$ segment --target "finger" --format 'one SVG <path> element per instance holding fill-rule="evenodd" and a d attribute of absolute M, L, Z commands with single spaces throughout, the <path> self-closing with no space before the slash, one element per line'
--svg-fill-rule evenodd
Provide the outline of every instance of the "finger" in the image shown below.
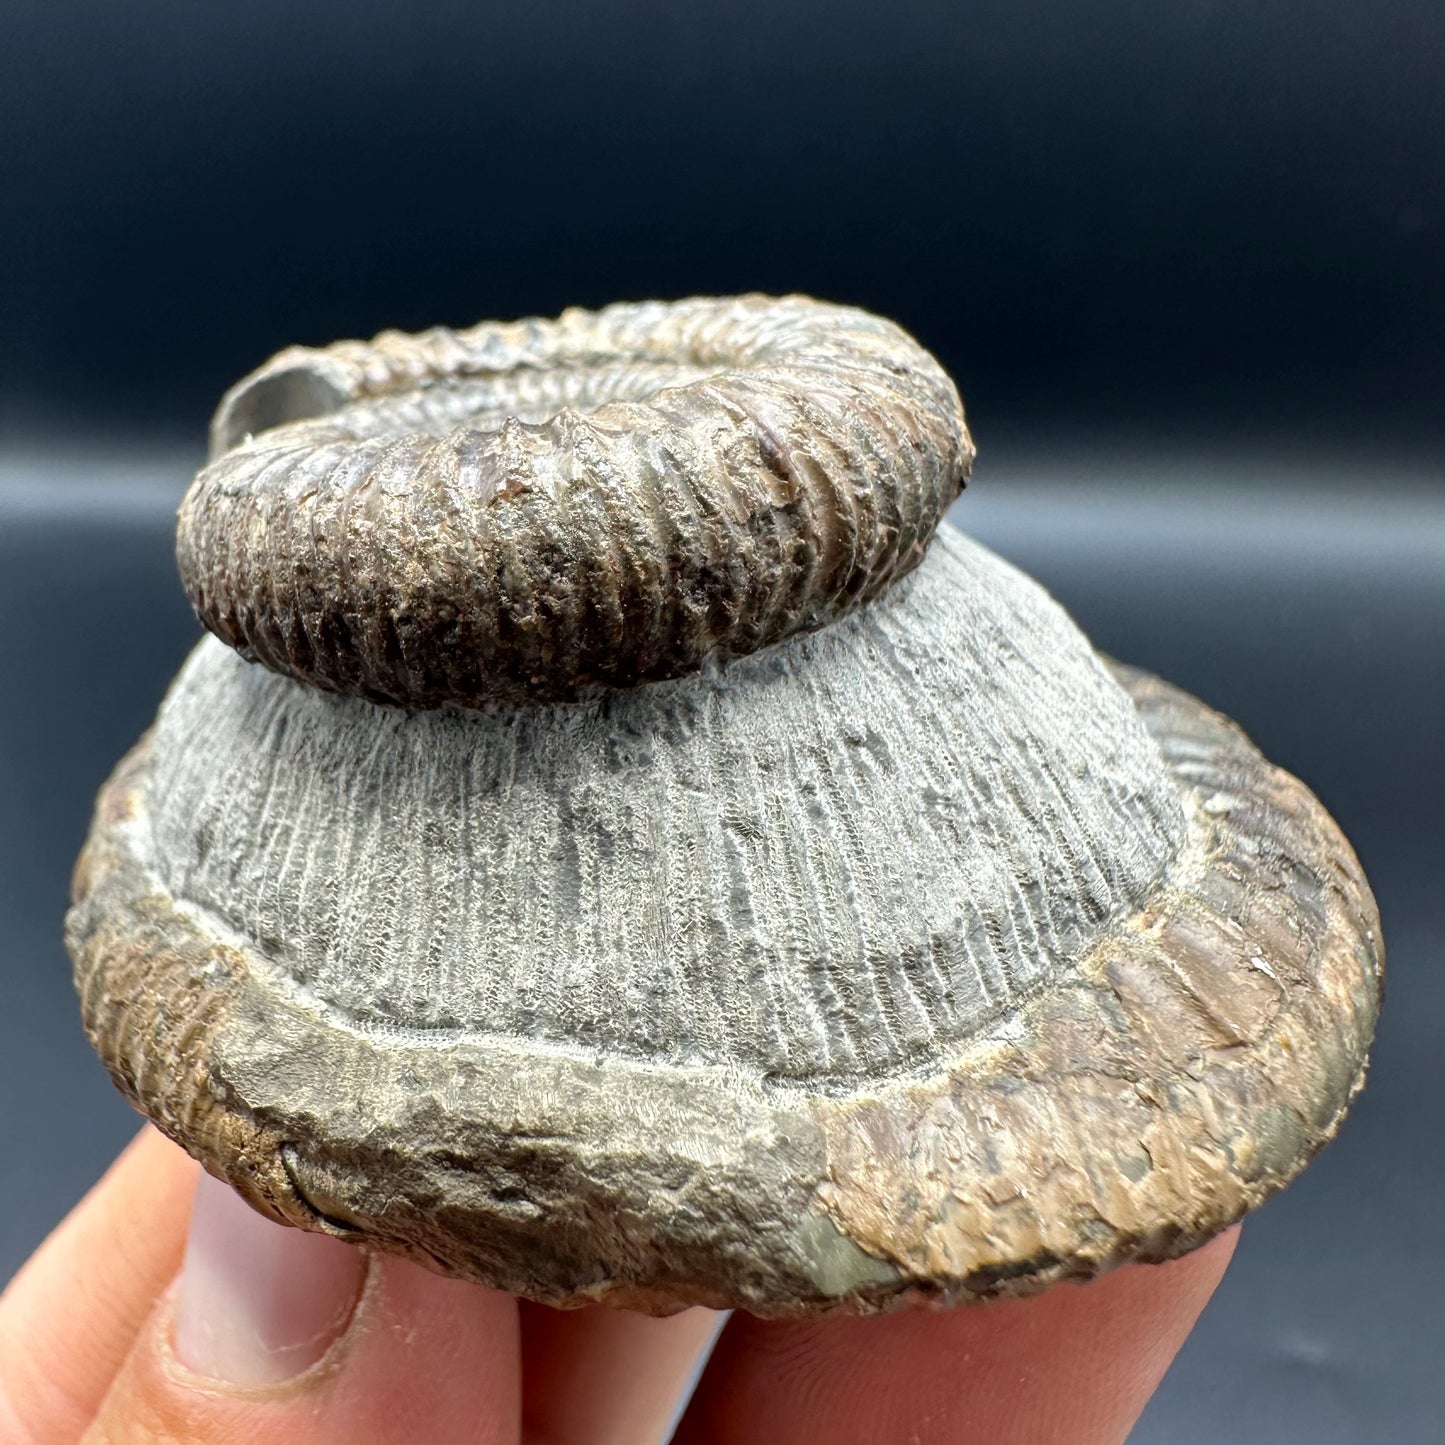
<path fill-rule="evenodd" d="M 129 1445 L 160 1440 L 198 1445 L 517 1445 L 519 1424 L 519 1357 L 515 1303 L 509 1297 L 471 1284 L 439 1277 L 404 1261 L 369 1255 L 338 1240 L 277 1225 L 252 1212 L 230 1189 L 206 1176 L 199 1187 L 183 1271 L 174 1289 L 162 1297 L 141 1331 L 85 1439 L 91 1445 Z"/>
<path fill-rule="evenodd" d="M 1061 1285 L 1033 1298 L 941 1311 L 909 1310 L 880 1318 L 768 1323 L 737 1315 L 722 1339 L 677 1435 L 678 1445 L 738 1445 L 765 1440 L 771 1445 L 874 1445 L 877 1441 L 907 1440 L 918 1445 L 955 1445 L 972 1440 L 997 1445 L 1099 1445 L 1123 1441 L 1225 1271 L 1237 1230 L 1190 1255 L 1159 1266 L 1128 1266 L 1086 1285 Z"/>
<path fill-rule="evenodd" d="M 522 1308 L 524 1445 L 665 1445 L 690 1396 L 727 1314 L 695 1308 L 661 1320 L 628 1311 L 594 1307 L 565 1312 L 523 1303 Z"/>
<path fill-rule="evenodd" d="M 73 1445 L 94 1415 L 156 1299 L 178 1270 L 198 1165 L 148 1126 L 21 1270 L 0 1299 L 0 1439 L 45 1445 Z"/>

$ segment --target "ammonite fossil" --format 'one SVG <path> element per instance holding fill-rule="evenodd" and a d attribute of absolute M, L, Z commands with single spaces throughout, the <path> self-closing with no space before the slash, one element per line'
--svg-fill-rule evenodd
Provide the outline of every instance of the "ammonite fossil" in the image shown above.
<path fill-rule="evenodd" d="M 699 1302 L 779 1315 L 1013 1294 L 1194 1248 L 1286 1183 L 1333 1133 L 1360 1084 L 1377 1008 L 1382 954 L 1375 904 L 1347 842 L 1306 788 L 1264 760 L 1232 723 L 1165 683 L 1101 658 L 1037 584 L 941 521 L 973 458 L 956 390 L 936 361 L 888 321 L 800 297 L 646 304 L 283 353 L 228 394 L 180 520 L 180 570 L 207 628 L 153 724 L 101 793 L 67 926 L 88 1031 L 120 1088 L 161 1127 L 264 1212 L 553 1304 L 599 1301 L 660 1312 Z"/>

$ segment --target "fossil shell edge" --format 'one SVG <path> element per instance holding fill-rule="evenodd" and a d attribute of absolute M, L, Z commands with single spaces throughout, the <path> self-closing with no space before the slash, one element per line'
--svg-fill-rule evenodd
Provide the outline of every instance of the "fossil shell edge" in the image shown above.
<path fill-rule="evenodd" d="M 1233 724 L 1158 678 L 1115 666 L 1180 791 L 1190 835 L 1151 899 L 1100 937 L 1067 987 L 1043 991 L 921 1078 L 899 1078 L 839 1096 L 703 1072 L 460 1043 L 448 1048 L 341 1033 L 262 987 L 247 951 L 209 935 L 159 890 L 127 841 L 144 821 L 148 742 L 142 739 L 104 787 L 75 878 L 67 931 L 87 1031 L 118 1086 L 160 1128 L 272 1218 L 405 1255 L 433 1268 L 558 1306 L 600 1302 L 662 1314 L 698 1303 L 776 1317 L 1021 1295 L 1134 1260 L 1159 1261 L 1194 1249 L 1285 1185 L 1332 1136 L 1362 1081 L 1379 1001 L 1384 954 L 1375 902 L 1347 840 L 1306 787 L 1265 760 Z"/>
<path fill-rule="evenodd" d="M 795 633 L 817 628 L 878 596 L 916 565 L 971 469 L 974 452 L 956 387 L 937 361 L 892 321 L 810 298 L 749 296 L 576 308 L 551 321 L 500 322 L 284 351 L 227 393 L 213 425 L 213 455 L 179 510 L 176 560 L 202 624 L 246 657 L 318 688 L 418 708 L 481 704 L 500 698 L 567 697 L 591 685 L 625 686 L 694 672 L 710 658 L 745 655 Z"/>

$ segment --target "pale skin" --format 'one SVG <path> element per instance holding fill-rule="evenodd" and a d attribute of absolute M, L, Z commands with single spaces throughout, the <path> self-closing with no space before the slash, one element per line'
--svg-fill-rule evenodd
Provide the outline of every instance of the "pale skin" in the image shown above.
<path fill-rule="evenodd" d="M 181 1151 L 148 1127 L 16 1276 L 0 1301 L 0 1439 L 11 1445 L 412 1445 L 662 1445 L 722 1321 L 702 1310 L 661 1321 L 598 1308 L 562 1314 L 262 1220 L 199 1170 Z M 1128 1266 L 1087 1285 L 1061 1285 L 1035 1298 L 943 1312 L 911 1310 L 883 1318 L 769 1324 L 736 1314 L 726 1325 L 676 1430 L 677 1445 L 869 1445 L 906 1441 L 918 1445 L 1102 1445 L 1123 1440 L 1220 1280 L 1235 1246 L 1233 1230 L 1202 1249 L 1163 1266 Z"/>

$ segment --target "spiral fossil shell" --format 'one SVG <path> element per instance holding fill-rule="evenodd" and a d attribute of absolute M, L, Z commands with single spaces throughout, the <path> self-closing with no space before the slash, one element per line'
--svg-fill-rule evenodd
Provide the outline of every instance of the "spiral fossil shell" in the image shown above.
<path fill-rule="evenodd" d="M 562 698 L 589 684 L 627 685 L 690 671 L 711 655 L 747 653 L 867 602 L 915 565 L 970 468 L 973 453 L 955 387 L 934 359 L 896 326 L 866 313 L 798 298 L 749 297 L 568 311 L 559 320 L 496 324 L 283 353 L 228 394 L 213 425 L 213 462 L 198 478 L 182 508 L 177 547 L 184 584 L 203 622 L 225 642 L 275 670 L 336 691 L 423 708 L 521 695 Z"/>
<path fill-rule="evenodd" d="M 650 306 L 282 355 L 229 395 L 215 421 L 217 453 L 183 511 L 181 553 L 210 626 L 142 739 L 101 793 L 66 926 L 87 1028 L 114 1079 L 155 1122 L 267 1213 L 556 1305 L 599 1301 L 663 1312 L 699 1302 L 780 1315 L 1011 1295 L 1195 1247 L 1286 1183 L 1334 1132 L 1361 1081 L 1378 1003 L 1382 952 L 1373 898 L 1345 839 L 1303 785 L 1268 764 L 1228 720 L 1159 681 L 1104 660 L 1038 585 L 946 524 L 922 556 L 969 449 L 951 384 L 895 327 L 838 307 L 750 298 Z M 501 456 L 525 430 L 545 443 L 472 490 L 465 513 L 440 455 Z M 583 422 L 610 446 L 607 467 L 569 472 Z M 484 504 L 504 472 L 556 511 Z M 605 569 L 627 625 L 602 625 Z M 573 520 L 579 537 L 550 551 L 539 539 Z M 562 397 L 589 415 L 551 429 Z M 698 505 L 703 454 L 717 511 Z M 527 596 L 572 598 L 524 615 Z M 677 581 L 688 558 L 704 592 Z M 785 461 L 759 460 L 765 434 Z"/>

